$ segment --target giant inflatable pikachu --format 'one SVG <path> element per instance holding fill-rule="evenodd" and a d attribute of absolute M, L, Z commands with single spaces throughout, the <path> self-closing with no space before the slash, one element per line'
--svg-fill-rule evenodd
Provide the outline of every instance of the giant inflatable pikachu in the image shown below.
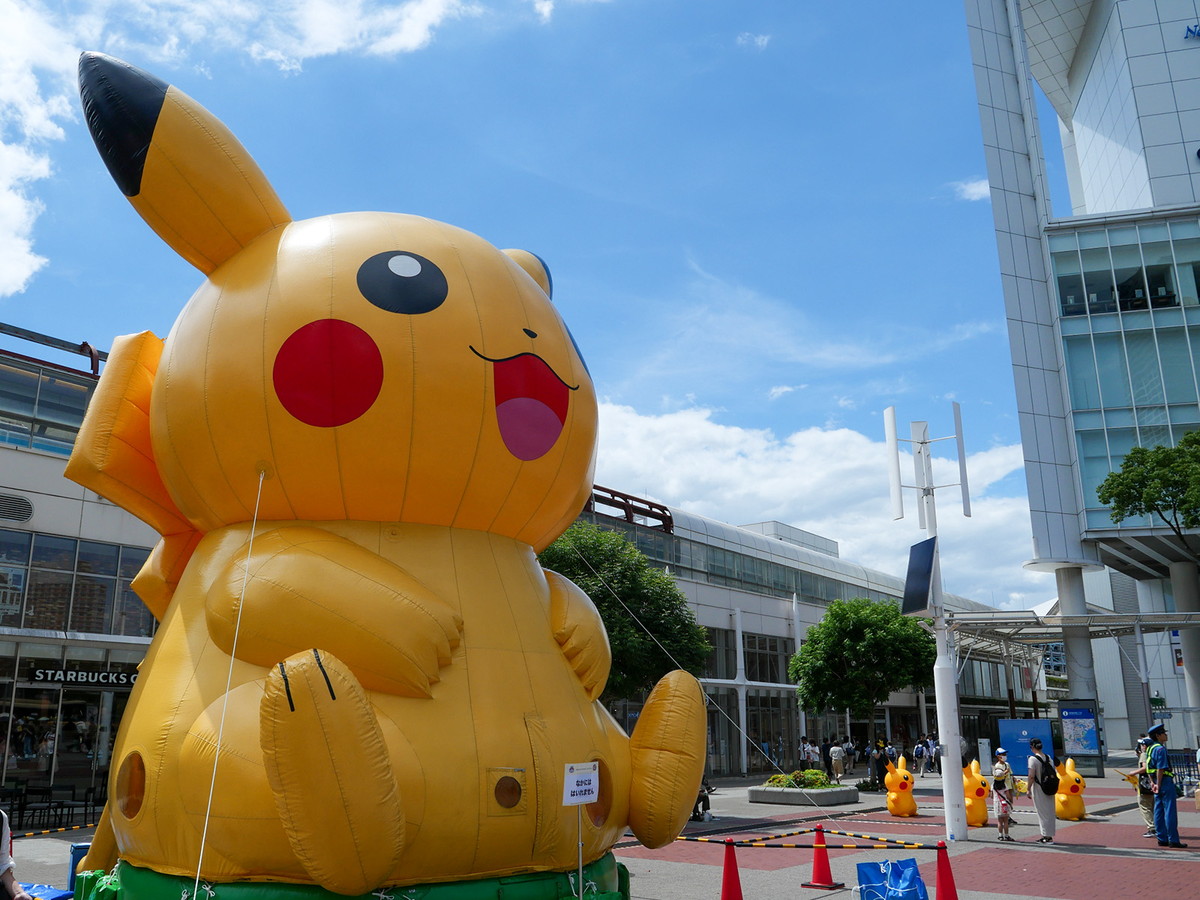
<path fill-rule="evenodd" d="M 88 125 L 111 175 L 140 215 L 168 245 L 207 276 L 163 341 L 149 333 L 118 339 L 85 420 L 67 475 L 146 520 L 163 536 L 134 587 L 161 622 L 116 739 L 108 805 L 83 869 L 116 869 L 97 883 L 102 896 L 187 898 L 199 883 L 211 898 L 360 895 L 420 884 L 420 897 L 570 896 L 581 841 L 586 889 L 601 897 L 629 891 L 609 850 L 628 827 L 647 846 L 661 846 L 679 834 L 694 804 L 704 765 L 705 718 L 699 682 L 684 672 L 670 673 L 653 691 L 629 739 L 599 704 L 612 658 L 596 608 L 574 584 L 539 567 L 536 556 L 578 514 L 591 489 L 597 414 L 593 383 L 567 329 L 550 301 L 551 277 L 538 256 L 501 250 L 458 228 L 410 215 L 358 212 L 294 222 L 255 163 L 222 123 L 179 90 L 121 61 L 89 52 L 80 61 L 80 87 Z M 596 762 L 598 791 L 577 828 L 577 809 L 564 804 L 564 769 Z"/>

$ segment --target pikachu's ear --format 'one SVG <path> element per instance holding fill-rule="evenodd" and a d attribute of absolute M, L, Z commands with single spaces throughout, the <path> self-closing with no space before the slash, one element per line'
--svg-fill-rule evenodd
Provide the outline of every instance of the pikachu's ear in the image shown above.
<path fill-rule="evenodd" d="M 553 283 L 549 268 L 541 258 L 535 254 L 528 251 L 517 249 L 507 249 L 502 251 L 521 267 L 540 286 L 547 296 L 552 298 Z"/>
<path fill-rule="evenodd" d="M 79 65 L 80 93 L 89 130 L 114 181 L 153 230 L 181 256 L 207 274 L 258 236 L 291 220 L 290 216 L 258 166 L 234 136 L 218 119 L 182 92 L 136 67 L 100 53 L 83 53 Z"/>

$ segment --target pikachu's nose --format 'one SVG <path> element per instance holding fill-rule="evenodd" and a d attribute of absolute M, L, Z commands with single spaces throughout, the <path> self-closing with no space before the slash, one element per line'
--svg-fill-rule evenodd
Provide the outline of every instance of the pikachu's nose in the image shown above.
<path fill-rule="evenodd" d="M 355 420 L 373 406 L 382 387 L 383 375 L 382 355 L 374 340 L 361 328 L 343 320 L 323 319 L 302 326 L 286 339 L 276 356 L 273 368 L 273 382 L 277 396 L 287 411 L 298 420 L 315 427 L 335 427 Z"/>

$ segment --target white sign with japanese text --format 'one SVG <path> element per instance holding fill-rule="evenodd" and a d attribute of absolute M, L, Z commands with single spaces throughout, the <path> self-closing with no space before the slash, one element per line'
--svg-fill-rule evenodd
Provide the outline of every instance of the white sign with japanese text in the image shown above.
<path fill-rule="evenodd" d="M 566 764 L 564 778 L 563 806 L 576 806 L 594 802 L 599 798 L 599 763 L 594 761 L 589 763 Z"/>

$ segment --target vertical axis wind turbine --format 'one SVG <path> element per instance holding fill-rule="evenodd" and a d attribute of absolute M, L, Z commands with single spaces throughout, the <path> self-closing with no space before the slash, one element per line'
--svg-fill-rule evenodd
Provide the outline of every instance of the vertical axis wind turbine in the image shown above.
<path fill-rule="evenodd" d="M 927 421 L 910 422 L 915 484 L 902 484 L 895 407 L 888 407 L 884 412 L 888 453 L 893 520 L 904 518 L 902 489 L 909 488 L 919 492 L 918 522 L 929 538 L 912 548 L 905 600 L 904 611 L 932 618 L 938 656 L 933 669 L 947 841 L 968 840 L 964 793 L 957 774 L 962 768 L 957 677 L 945 616 L 937 538 L 935 489 L 957 485 L 934 485 L 930 445 L 938 440 L 956 440 L 964 517 L 971 516 L 960 405 L 955 401 L 952 405 L 956 434 L 947 438 L 929 438 Z M 914 601 L 909 586 L 915 582 L 924 588 L 923 595 Z M 925 570 L 914 574 L 914 568 Z"/>

